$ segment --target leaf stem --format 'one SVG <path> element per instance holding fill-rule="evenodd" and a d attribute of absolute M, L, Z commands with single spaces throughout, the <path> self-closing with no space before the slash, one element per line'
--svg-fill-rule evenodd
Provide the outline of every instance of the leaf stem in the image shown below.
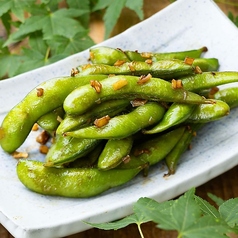
<path fill-rule="evenodd" d="M 141 229 L 141 225 L 139 224 L 137 224 L 138 228 L 141 238 L 145 238 L 144 237 L 143 233 Z"/>
<path fill-rule="evenodd" d="M 46 51 L 45 57 L 44 60 L 46 62 L 48 60 L 50 52 L 50 47 L 48 47 Z"/>

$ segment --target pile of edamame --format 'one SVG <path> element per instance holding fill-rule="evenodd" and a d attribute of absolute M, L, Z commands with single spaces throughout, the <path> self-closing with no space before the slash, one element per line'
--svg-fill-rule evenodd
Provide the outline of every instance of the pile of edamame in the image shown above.
<path fill-rule="evenodd" d="M 24 99 L 11 109 L 4 119 L 0 128 L 0 145 L 6 153 L 12 154 L 23 144 L 36 122 L 53 140 L 43 162 L 27 159 L 20 159 L 17 165 L 17 174 L 19 179 L 28 189 L 41 194 L 59 196 L 84 198 L 100 194 L 109 189 L 126 183 L 143 171 L 144 177 L 149 171 L 149 167 L 163 160 L 168 168 L 168 175 L 175 174 L 180 157 L 188 148 L 197 131 L 205 124 L 227 116 L 231 109 L 238 106 L 238 87 L 228 87 L 220 89 L 221 85 L 238 82 L 238 72 L 232 71 L 220 72 L 218 58 L 204 58 L 203 54 L 207 51 L 206 47 L 186 51 L 161 53 L 131 51 L 102 46 L 90 48 L 90 63 L 73 68 L 70 76 L 51 79 L 39 85 L 27 94 Z"/>

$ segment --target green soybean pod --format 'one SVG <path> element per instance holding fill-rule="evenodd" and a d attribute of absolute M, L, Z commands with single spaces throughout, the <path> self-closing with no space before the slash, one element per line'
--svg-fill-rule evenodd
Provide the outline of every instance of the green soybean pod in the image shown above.
<path fill-rule="evenodd" d="M 200 74 L 197 74 L 181 78 L 182 82 L 183 88 L 189 91 L 195 92 L 199 92 L 203 90 L 210 89 L 210 88 L 222 85 L 231 83 L 238 82 L 238 72 L 234 71 L 225 71 L 221 72 L 204 72 Z"/>
<path fill-rule="evenodd" d="M 218 70 L 219 66 L 219 62 L 217 58 L 195 58 L 192 64 L 192 65 L 196 67 L 196 66 L 200 66 L 199 67 L 203 72 L 216 71 Z"/>
<path fill-rule="evenodd" d="M 148 59 L 152 59 L 154 61 L 162 60 L 167 59 L 178 59 L 183 60 L 187 57 L 195 58 L 199 58 L 202 54 L 202 53 L 207 51 L 207 47 L 202 47 L 198 49 L 187 50 L 183 51 L 171 52 L 140 52 L 136 50 L 135 51 L 118 49 L 119 48 L 115 48 L 103 46 L 98 46 L 100 47 L 95 47 L 90 49 L 90 56 L 91 62 L 97 64 L 97 63 L 102 64 L 114 65 L 118 60 L 126 62 L 131 61 L 144 61 Z"/>
<path fill-rule="evenodd" d="M 118 66 L 114 66 L 103 64 L 92 64 L 82 65 L 78 67 L 79 75 L 107 74 L 122 75 L 134 75 L 136 76 L 145 75 L 149 73 L 154 77 L 162 78 L 168 80 L 182 77 L 196 73 L 196 69 L 192 64 L 188 64 L 181 60 L 175 59 L 167 60 L 162 60 L 154 62 L 147 63 L 147 62 L 138 61 L 126 62 Z"/>
<path fill-rule="evenodd" d="M 94 47 L 89 50 L 90 55 L 90 59 L 92 63 L 97 64 L 102 64 L 113 65 L 119 60 L 126 62 L 128 62 L 130 61 L 127 56 L 123 51 L 118 48 L 114 48 L 105 46 L 102 46 L 98 47 Z"/>
<path fill-rule="evenodd" d="M 163 60 L 167 60 L 176 59 L 183 60 L 187 57 L 194 58 L 199 58 L 204 51 L 202 50 L 206 48 L 200 48 L 202 49 L 190 50 L 186 51 L 170 52 L 159 53 L 149 52 L 128 51 L 126 49 L 124 52 L 130 60 L 131 61 L 142 61 L 151 60 L 154 62 Z"/>
<path fill-rule="evenodd" d="M 207 123 L 213 121 L 218 120 L 230 114 L 230 108 L 228 104 L 227 103 L 220 100 L 214 100 L 215 103 L 213 104 L 206 104 L 197 105 L 191 115 L 188 117 L 187 122 L 192 123 Z"/>
<path fill-rule="evenodd" d="M 82 86 L 76 89 L 68 95 L 64 101 L 63 105 L 64 109 L 67 114 L 77 115 L 85 113 L 88 109 L 98 104 L 97 103 L 109 100 L 126 98 L 132 100 L 137 98 L 149 100 L 168 102 L 193 103 L 192 104 L 208 103 L 212 103 L 212 99 L 207 99 L 195 93 L 188 91 L 183 88 L 173 88 L 171 83 L 162 79 L 150 77 L 150 75 L 147 75 L 146 78 L 142 77 L 132 76 L 119 75 L 117 76 L 113 76 L 106 79 L 100 81 L 101 85 L 101 90 L 99 93 L 94 90 L 94 88 L 89 85 Z"/>
<path fill-rule="evenodd" d="M 78 129 L 83 126 L 93 122 L 97 117 L 102 117 L 106 115 L 109 115 L 110 117 L 114 116 L 123 111 L 126 107 L 130 105 L 130 101 L 126 99 L 116 99 L 114 100 L 110 100 L 99 104 L 90 110 L 85 113 L 81 115 L 68 115 L 66 114 L 65 118 L 62 120 L 56 131 L 57 134 L 62 134 L 65 132 L 73 130 Z"/>
<path fill-rule="evenodd" d="M 201 124 L 196 124 L 192 125 L 192 124 L 186 128 L 180 139 L 174 147 L 165 157 L 165 161 L 168 168 L 168 175 L 170 175 L 175 174 L 178 163 L 182 155 L 188 148 L 192 140 L 195 135 L 197 130 L 203 125 Z"/>
<path fill-rule="evenodd" d="M 49 112 L 42 116 L 37 120 L 37 124 L 43 129 L 49 132 L 55 132 L 58 127 L 60 123 L 60 120 L 63 119 L 64 115 L 65 114 L 62 106 L 60 107 L 59 107 L 50 112 Z"/>
<path fill-rule="evenodd" d="M 101 141 L 95 148 L 84 156 L 76 159 L 75 160 L 71 162 L 66 164 L 66 167 L 73 168 L 90 168 L 97 167 L 97 165 L 98 159 L 105 145 L 105 141 Z"/>
<path fill-rule="evenodd" d="M 238 87 L 228 87 L 230 88 L 225 88 L 221 89 L 217 92 L 211 97 L 217 100 L 221 100 L 227 103 L 231 109 L 237 107 L 238 105 Z"/>
<path fill-rule="evenodd" d="M 101 171 L 96 168 L 59 168 L 45 167 L 43 163 L 38 161 L 28 160 L 20 160 L 17 165 L 17 175 L 22 184 L 30 190 L 44 195 L 59 196 L 65 197 L 80 198 L 86 198 L 98 195 L 102 193 L 111 188 L 116 187 L 122 185 L 126 183 L 136 176 L 143 168 L 143 166 L 133 169 L 116 169 L 105 171 Z"/>
<path fill-rule="evenodd" d="M 144 129 L 143 132 L 145 134 L 152 134 L 161 132 L 171 127 L 179 124 L 187 120 L 192 113 L 195 108 L 196 105 L 192 104 L 174 103 L 168 108 L 169 109 L 165 112 L 164 116 L 160 122 L 152 128 L 150 129 Z"/>
<path fill-rule="evenodd" d="M 158 122 L 163 117 L 165 110 L 163 106 L 156 102 L 149 102 L 145 104 L 137 107 L 129 113 L 117 116 L 111 118 L 107 124 L 101 127 L 95 126 L 97 125 L 85 127 L 78 130 L 64 133 L 64 136 L 67 136 L 79 138 L 104 139 L 120 139 L 125 138 L 134 134 L 144 128 L 152 125 Z"/>
<path fill-rule="evenodd" d="M 203 53 L 208 51 L 207 47 L 202 47 L 198 49 L 187 50 L 183 51 L 179 51 L 159 53 L 151 53 L 152 55 L 152 60 L 155 61 L 166 59 L 178 59 L 183 60 L 187 57 L 194 58 L 200 58 L 202 54 Z M 146 53 L 142 53 L 143 56 L 148 54 Z"/>
<path fill-rule="evenodd" d="M 117 167 L 130 152 L 133 144 L 133 140 L 132 136 L 127 137 L 122 139 L 112 139 L 108 140 L 105 146 L 98 159 L 98 164 L 97 162 L 98 169 L 102 170 L 106 170 L 111 169 Z"/>
<path fill-rule="evenodd" d="M 83 138 L 81 139 L 70 137 L 59 136 L 61 135 L 57 136 L 55 141 L 50 148 L 45 158 L 45 161 L 44 165 L 48 167 L 50 167 L 61 166 L 65 164 L 73 161 L 78 158 L 80 158 L 84 156 L 95 148 L 100 142 L 100 140 L 92 139 L 85 139 Z"/>
<path fill-rule="evenodd" d="M 31 130 L 33 125 L 35 124 L 40 117 L 53 110 L 61 106 L 62 106 L 64 100 L 68 94 L 78 87 L 84 85 L 88 83 L 92 80 L 99 80 L 103 79 L 108 76 L 100 75 L 93 75 L 89 76 L 85 76 L 65 77 L 55 78 L 44 82 L 36 87 L 27 94 L 24 99 L 11 109 L 8 113 L 4 119 L 0 128 L 0 144 L 3 150 L 9 153 L 14 152 L 17 148 L 21 146 L 27 137 Z"/>
<path fill-rule="evenodd" d="M 162 134 L 159 134 L 152 138 L 149 138 L 146 140 L 137 144 L 136 145 L 134 141 L 135 146 L 133 146 L 133 147 L 130 154 L 130 159 L 119 165 L 120 168 L 128 169 L 129 168 L 135 168 L 143 164 L 148 163 L 149 165 L 153 165 L 164 159 L 165 157 L 173 148 L 180 140 L 185 130 L 185 126 L 181 126 L 170 131 L 169 131 Z"/>

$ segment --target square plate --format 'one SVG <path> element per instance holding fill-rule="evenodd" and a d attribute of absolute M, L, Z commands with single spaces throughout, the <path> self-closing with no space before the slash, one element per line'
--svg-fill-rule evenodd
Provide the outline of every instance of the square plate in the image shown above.
<path fill-rule="evenodd" d="M 193 149 L 184 154 L 180 163 L 176 174 L 166 179 L 162 177 L 167 171 L 163 163 L 153 166 L 147 178 L 138 176 L 126 185 L 108 191 L 98 196 L 87 199 L 75 199 L 45 196 L 34 193 L 26 189 L 19 181 L 16 174 L 16 161 L 0 149 L 0 221 L 14 237 L 25 238 L 43 238 L 61 237 L 76 233 L 90 228 L 81 221 L 100 222 L 110 221 L 124 217 L 132 212 L 132 205 L 141 197 L 149 197 L 161 201 L 167 200 L 179 195 L 192 187 L 201 185 L 216 176 L 230 169 L 238 164 L 238 147 L 236 143 L 238 139 L 238 129 L 237 124 L 238 110 L 233 110 L 226 119 L 209 124 L 199 132 L 193 143 Z M 238 70 L 237 58 L 238 52 L 238 30 L 212 0 L 178 0 L 153 16 L 122 33 L 100 44 L 105 46 L 118 47 L 125 49 L 144 51 L 160 51 L 160 52 L 185 50 L 199 48 L 207 45 L 208 51 L 204 57 L 215 57 L 220 60 L 220 71 L 231 70 Z M 7 112 L 33 88 L 43 81 L 51 78 L 70 74 L 72 68 L 87 62 L 90 53 L 86 50 L 51 65 L 25 73 L 16 77 L 0 82 L 0 121 L 2 121 Z M 30 159 L 42 159 L 41 155 L 34 149 L 33 139 L 29 138 L 22 147 L 32 146 Z"/>

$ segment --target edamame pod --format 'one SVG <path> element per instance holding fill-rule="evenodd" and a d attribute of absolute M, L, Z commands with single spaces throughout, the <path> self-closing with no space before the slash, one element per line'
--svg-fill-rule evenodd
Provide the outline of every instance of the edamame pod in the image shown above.
<path fill-rule="evenodd" d="M 188 148 L 193 138 L 196 134 L 196 131 L 200 128 L 202 124 L 194 124 L 196 125 L 191 125 L 187 127 L 177 143 L 168 154 L 164 158 L 169 171 L 168 170 L 168 175 L 170 175 L 175 174 L 178 162 L 181 157 L 181 156 Z"/>
<path fill-rule="evenodd" d="M 121 139 L 129 136 L 139 131 L 143 128 L 147 127 L 156 123 L 163 117 L 165 111 L 164 107 L 156 102 L 149 102 L 145 104 L 137 107 L 129 113 L 113 117 L 109 120 L 107 124 L 101 127 L 95 126 L 97 125 L 85 127 L 78 130 L 64 133 L 64 136 L 67 136 L 79 138 L 104 139 Z"/>
<path fill-rule="evenodd" d="M 51 79 L 39 85 L 26 95 L 24 99 L 11 109 L 4 119 L 0 128 L 0 144 L 3 150 L 10 153 L 14 152 L 18 147 L 20 147 L 27 137 L 31 130 L 33 126 L 41 116 L 57 108 L 62 105 L 64 100 L 68 94 L 78 87 L 84 85 L 88 83 L 92 80 L 99 80 L 103 79 L 108 76 L 100 75 L 92 75 L 90 76 L 64 77 Z"/>
<path fill-rule="evenodd" d="M 133 169 L 116 169 L 105 171 L 101 171 L 96 168 L 57 168 L 45 167 L 43 163 L 38 161 L 28 160 L 20 160 L 17 165 L 17 174 L 19 179 L 26 187 L 32 191 L 42 194 L 46 195 L 67 197 L 78 198 L 86 198 L 98 195 L 102 193 L 111 188 L 119 186 L 126 183 L 136 176 L 143 168 L 143 166 Z"/>
<path fill-rule="evenodd" d="M 220 119 L 225 116 L 227 116 L 230 112 L 230 108 L 228 104 L 227 103 L 220 100 L 214 100 L 215 103 L 213 104 L 206 104 L 197 105 L 191 115 L 188 117 L 187 122 L 192 123 L 206 123 Z"/>
<path fill-rule="evenodd" d="M 55 132 L 58 127 L 60 123 L 60 119 L 63 119 L 64 115 L 65 114 L 63 109 L 62 106 L 61 106 L 48 113 L 47 113 L 39 118 L 37 121 L 37 123 L 40 127 L 46 131 L 51 132 Z"/>
<path fill-rule="evenodd" d="M 149 73 L 154 77 L 156 77 L 168 80 L 171 79 L 178 78 L 196 73 L 195 68 L 192 64 L 188 64 L 181 60 L 174 59 L 170 60 L 162 60 L 150 63 L 138 61 L 127 62 L 122 64 L 118 66 L 112 66 L 104 64 L 92 64 L 82 65 L 76 68 L 79 70 L 79 75 L 107 74 L 122 75 L 134 75 L 136 76 L 145 75 Z"/>
<path fill-rule="evenodd" d="M 152 138 L 149 139 L 143 142 L 134 145 L 130 154 L 130 160 L 126 161 L 126 163 L 120 163 L 119 168 L 127 169 L 130 168 L 135 168 L 143 164 L 148 163 L 149 165 L 153 165 L 164 159 L 165 157 L 173 148 L 180 140 L 185 130 L 185 126 L 182 126 L 170 131 L 169 131 L 165 133 L 156 135 L 156 137 Z"/>
<path fill-rule="evenodd" d="M 147 129 L 143 130 L 144 135 L 145 134 L 152 134 L 161 132 L 171 127 L 179 124 L 187 120 L 192 113 L 195 108 L 196 105 L 192 104 L 174 103 L 168 108 L 168 109 L 165 113 L 165 114 L 161 121 L 156 125 L 153 128 L 146 130 Z"/>
<path fill-rule="evenodd" d="M 173 88 L 171 83 L 167 81 L 157 78 L 153 78 L 148 75 L 144 78 L 145 77 L 127 76 L 121 75 L 119 76 L 113 76 L 101 81 L 100 80 L 101 88 L 100 92 L 96 92 L 92 86 L 88 85 L 83 86 L 76 89 L 67 96 L 64 102 L 63 106 L 66 113 L 74 115 L 81 114 L 85 113 L 88 109 L 100 102 L 113 99 L 123 99 L 121 98 L 134 99 L 139 98 L 143 99 L 168 102 L 190 103 L 194 104 L 207 103 L 212 103 L 212 99 L 207 99 L 195 93 L 187 91 L 183 88 Z"/>
<path fill-rule="evenodd" d="M 92 139 L 81 139 L 70 137 L 65 137 L 61 135 L 57 136 L 55 141 L 50 148 L 46 156 L 44 165 L 48 167 L 60 166 L 73 161 L 76 159 L 84 156 L 91 151 L 99 144 L 100 140 Z"/>
<path fill-rule="evenodd" d="M 142 52 L 126 50 L 115 48 L 103 46 L 98 46 L 100 47 L 95 47 L 90 49 L 90 59 L 92 63 L 97 64 L 104 64 L 113 65 L 118 61 L 128 62 L 131 61 L 144 61 L 148 59 L 155 61 L 167 59 L 178 59 L 183 60 L 187 57 L 195 58 L 199 58 L 200 57 L 202 53 L 207 51 L 207 47 L 203 47 L 199 49 L 187 50 L 186 51 L 170 52 L 161 53 L 155 52 Z"/>
<path fill-rule="evenodd" d="M 97 63 L 102 64 L 113 65 L 119 60 L 124 62 L 128 62 L 130 61 L 125 53 L 121 50 L 117 48 L 108 47 L 104 46 L 99 46 L 101 47 L 94 47 L 89 50 L 91 62 L 97 64 Z"/>
<path fill-rule="evenodd" d="M 200 68 L 202 72 L 217 71 L 219 67 L 219 63 L 217 58 L 195 58 L 193 62 L 193 66 L 199 66 L 199 68 Z"/>
<path fill-rule="evenodd" d="M 196 74 L 188 77 L 181 78 L 182 82 L 183 88 L 189 91 L 198 92 L 202 91 L 203 90 L 222 85 L 231 83 L 238 82 L 238 72 L 232 71 L 225 71 L 223 72 L 204 72 L 200 74 Z"/>
<path fill-rule="evenodd" d="M 124 51 L 128 58 L 132 61 L 144 61 L 148 59 L 150 59 L 155 62 L 156 61 L 168 59 L 176 59 L 183 60 L 187 57 L 194 58 L 199 58 L 202 54 L 202 53 L 207 51 L 207 47 L 203 47 L 199 49 L 188 50 L 186 51 L 168 52 L 160 53 L 146 52 L 128 51 Z"/>
<path fill-rule="evenodd" d="M 103 150 L 98 159 L 98 168 L 101 170 L 106 170 L 114 168 L 120 164 L 127 155 L 129 155 L 130 152 L 133 144 L 133 138 L 131 136 L 121 139 L 112 139 L 108 140 Z"/>
<path fill-rule="evenodd" d="M 238 87 L 232 87 L 228 88 L 220 89 L 219 91 L 214 94 L 212 98 L 216 99 L 217 100 L 221 100 L 227 103 L 231 109 L 237 107 L 238 105 Z"/>
<path fill-rule="evenodd" d="M 66 167 L 71 168 L 90 168 L 97 167 L 97 162 L 100 155 L 105 145 L 105 141 L 101 141 L 95 148 L 84 156 L 73 161 L 67 164 L 66 163 Z"/>
<path fill-rule="evenodd" d="M 116 115 L 121 112 L 129 105 L 130 105 L 130 101 L 126 99 L 122 99 L 118 100 L 116 99 L 114 100 L 110 100 L 97 105 L 97 106 L 93 108 L 87 112 L 81 115 L 66 115 L 64 119 L 61 122 L 56 131 L 57 134 L 62 134 L 65 132 L 78 129 L 84 125 L 86 125 L 93 122 L 97 117 L 102 117 L 106 115 L 108 115 L 111 117 Z"/>

